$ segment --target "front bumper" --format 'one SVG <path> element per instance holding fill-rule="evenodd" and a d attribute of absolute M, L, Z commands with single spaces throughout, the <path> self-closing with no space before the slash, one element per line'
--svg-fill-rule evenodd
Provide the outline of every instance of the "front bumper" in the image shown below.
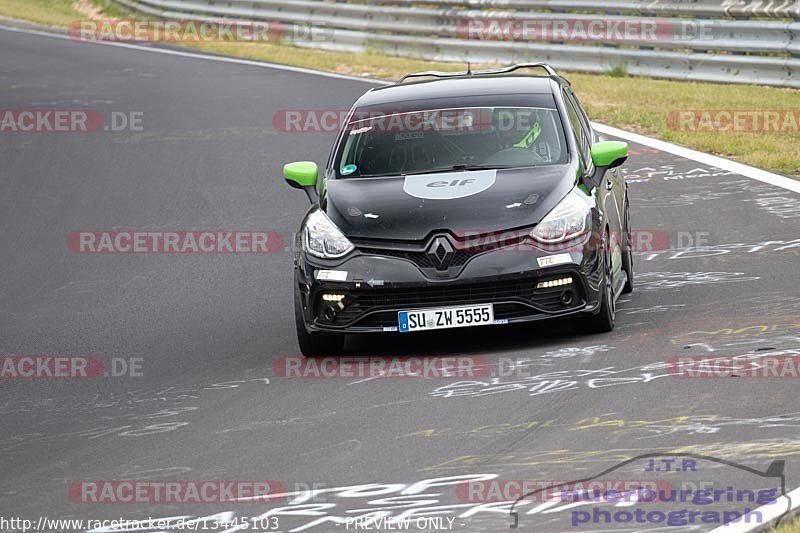
<path fill-rule="evenodd" d="M 584 243 L 557 252 L 541 250 L 531 245 L 518 245 L 507 249 L 501 248 L 467 257 L 454 271 L 439 272 L 401 254 L 361 247 L 339 262 L 320 260 L 301 252 L 295 254 L 295 281 L 305 325 L 308 332 L 351 333 L 366 333 L 398 331 L 398 311 L 488 303 L 494 304 L 495 324 L 525 322 L 597 311 L 601 297 L 602 267 L 595 250 Z M 564 260 L 567 253 L 570 261 L 540 269 L 538 259 L 558 255 Z M 537 288 L 538 283 L 570 276 L 572 283 L 556 287 Z M 340 279 L 346 273 L 345 280 L 318 279 L 320 270 L 336 271 Z M 344 296 L 339 302 L 323 300 L 323 294 Z"/>

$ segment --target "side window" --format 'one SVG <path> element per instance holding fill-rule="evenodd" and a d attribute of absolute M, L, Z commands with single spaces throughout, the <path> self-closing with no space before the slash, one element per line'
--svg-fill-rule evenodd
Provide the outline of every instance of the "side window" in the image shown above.
<path fill-rule="evenodd" d="M 592 138 L 593 128 L 592 130 L 591 124 L 585 111 L 581 105 L 579 100 L 577 96 L 573 93 L 571 91 L 567 91 L 568 94 L 575 107 L 587 133 L 591 144 L 593 139 Z"/>
<path fill-rule="evenodd" d="M 569 93 L 564 90 L 563 94 L 569 120 L 574 133 L 586 167 L 586 172 L 593 172 L 594 169 L 591 158 L 591 143 L 589 131 L 584 124 L 577 106 Z"/>

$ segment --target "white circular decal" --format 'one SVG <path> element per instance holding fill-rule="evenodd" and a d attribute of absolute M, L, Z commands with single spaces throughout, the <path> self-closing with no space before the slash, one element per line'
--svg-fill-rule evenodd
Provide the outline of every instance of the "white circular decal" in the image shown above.
<path fill-rule="evenodd" d="M 463 171 L 405 176 L 404 191 L 408 194 L 417 198 L 441 200 L 454 199 L 475 195 L 491 187 L 495 182 L 497 170 Z"/>

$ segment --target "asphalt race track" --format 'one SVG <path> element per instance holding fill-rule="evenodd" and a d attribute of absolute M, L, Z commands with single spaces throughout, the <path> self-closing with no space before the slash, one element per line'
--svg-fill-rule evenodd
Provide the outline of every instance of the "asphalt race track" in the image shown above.
<path fill-rule="evenodd" d="M 800 486 L 800 411 L 796 380 L 743 377 L 703 379 L 676 376 L 668 360 L 677 356 L 796 355 L 800 349 L 799 233 L 800 199 L 796 193 L 634 143 L 626 166 L 634 228 L 655 236 L 655 249 L 636 253 L 637 290 L 623 297 L 613 334 L 581 335 L 569 322 L 348 340 L 350 356 L 462 356 L 483 364 L 480 377 L 282 378 L 281 358 L 298 356 L 292 313 L 292 236 L 308 206 L 305 196 L 283 183 L 281 165 L 294 160 L 325 162 L 334 134 L 275 131 L 272 117 L 286 109 L 346 109 L 371 83 L 291 71 L 176 56 L 0 30 L 0 109 L 88 109 L 142 114 L 142 131 L 0 134 L 0 251 L 0 354 L 89 354 L 132 367 L 90 379 L 3 379 L 0 383 L 0 515 L 29 518 L 132 519 L 215 516 L 227 524 L 216 531 L 246 530 L 235 517 L 275 516 L 280 531 L 356 531 L 345 518 L 367 514 L 441 518 L 413 526 L 411 531 L 506 532 L 512 522 L 508 502 L 523 494 L 509 482 L 528 479 L 546 484 L 581 479 L 654 481 L 676 487 L 699 483 L 753 490 L 780 485 L 743 467 L 765 471 L 772 461 L 785 461 L 786 491 Z M 268 230 L 283 235 L 284 244 L 269 254 L 80 254 L 67 248 L 70 231 L 113 230 Z M 760 503 L 717 499 L 707 503 L 601 501 L 549 504 L 534 495 L 518 506 L 520 531 L 711 531 L 719 522 L 676 524 L 605 520 L 593 511 L 696 509 L 715 511 L 755 509 Z M 82 480 L 270 480 L 289 495 L 255 503 L 91 502 L 69 490 Z M 653 471 L 645 454 L 682 453 L 671 468 Z M 128 531 L 181 531 L 188 522 L 140 523 Z"/>

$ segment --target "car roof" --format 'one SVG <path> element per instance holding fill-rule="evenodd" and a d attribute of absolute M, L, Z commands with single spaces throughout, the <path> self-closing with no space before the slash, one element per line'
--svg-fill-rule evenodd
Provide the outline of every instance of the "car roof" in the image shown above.
<path fill-rule="evenodd" d="M 397 84 L 373 89 L 364 94 L 355 104 L 357 108 L 365 108 L 394 105 L 423 100 L 496 95 L 545 94 L 549 95 L 553 94 L 552 81 L 560 85 L 561 78 L 548 76 L 506 75 L 492 76 L 463 76 L 419 82 Z"/>

